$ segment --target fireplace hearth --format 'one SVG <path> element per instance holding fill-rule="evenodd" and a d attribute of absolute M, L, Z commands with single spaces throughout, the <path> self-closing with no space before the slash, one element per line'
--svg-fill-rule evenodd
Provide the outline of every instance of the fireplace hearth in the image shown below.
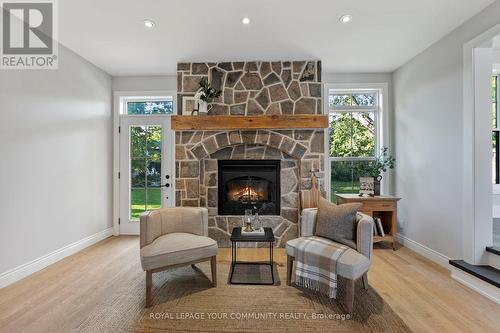
<path fill-rule="evenodd" d="M 218 215 L 244 215 L 246 209 L 251 209 L 260 215 L 280 215 L 280 160 L 218 160 L 218 182 L 219 186 L 218 201 Z"/>

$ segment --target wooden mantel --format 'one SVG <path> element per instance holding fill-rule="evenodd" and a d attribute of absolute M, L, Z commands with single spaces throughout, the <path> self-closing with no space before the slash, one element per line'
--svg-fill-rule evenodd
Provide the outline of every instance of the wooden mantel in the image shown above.
<path fill-rule="evenodd" d="M 328 115 L 268 115 L 246 116 L 205 115 L 198 116 L 172 116 L 171 121 L 171 126 L 173 130 L 226 130 L 249 129 L 320 129 L 328 127 Z"/>

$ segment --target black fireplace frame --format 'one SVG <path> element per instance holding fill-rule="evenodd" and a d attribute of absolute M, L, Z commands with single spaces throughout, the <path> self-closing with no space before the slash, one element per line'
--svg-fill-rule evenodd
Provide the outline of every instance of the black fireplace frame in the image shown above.
<path fill-rule="evenodd" d="M 281 160 L 218 160 L 218 215 L 234 215 L 239 216 L 244 215 L 244 211 L 245 207 L 237 212 L 229 210 L 229 208 L 224 204 L 222 198 L 227 198 L 227 190 L 224 185 L 228 180 L 233 179 L 230 175 L 245 172 L 249 173 L 248 176 L 254 176 L 262 178 L 274 183 L 274 186 L 271 186 L 270 193 L 271 201 L 274 202 L 274 212 L 260 215 L 281 216 Z M 235 168 L 232 170 L 222 170 L 225 168 Z M 251 208 L 250 206 L 245 208 Z"/>

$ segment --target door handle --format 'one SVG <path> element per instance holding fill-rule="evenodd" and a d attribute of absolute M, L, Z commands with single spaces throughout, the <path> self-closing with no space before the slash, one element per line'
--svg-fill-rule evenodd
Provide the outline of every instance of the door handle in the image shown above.
<path fill-rule="evenodd" d="M 164 186 L 168 188 L 169 186 L 170 188 L 170 184 L 168 183 L 167 182 Z"/>

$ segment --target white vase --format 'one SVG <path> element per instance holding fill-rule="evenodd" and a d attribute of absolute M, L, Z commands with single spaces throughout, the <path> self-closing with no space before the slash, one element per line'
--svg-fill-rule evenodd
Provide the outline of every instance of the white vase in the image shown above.
<path fill-rule="evenodd" d="M 201 101 L 199 101 L 198 110 L 198 114 L 207 114 L 208 104 L 207 102 L 199 100 Z"/>

